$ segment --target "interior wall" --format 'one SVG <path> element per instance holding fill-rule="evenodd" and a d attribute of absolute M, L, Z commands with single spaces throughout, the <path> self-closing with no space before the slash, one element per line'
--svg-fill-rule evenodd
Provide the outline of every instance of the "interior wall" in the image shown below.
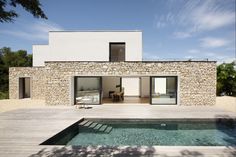
<path fill-rule="evenodd" d="M 76 82 L 77 81 L 76 85 L 77 83 L 77 88 L 75 88 L 79 91 L 83 90 L 81 91 L 91 90 L 95 90 L 99 89 L 99 84 L 100 86 L 99 79 L 97 78 L 91 78 L 81 77 L 77 77 L 77 78 Z"/>
<path fill-rule="evenodd" d="M 167 78 L 167 89 L 170 90 L 174 91 L 176 88 L 176 78 L 174 77 L 171 77 Z"/>
<path fill-rule="evenodd" d="M 116 88 L 116 85 L 120 85 L 120 77 L 102 77 L 102 82 L 103 96 L 104 98 L 108 98 L 109 96 L 109 91 L 118 91 L 116 92 L 120 91 L 120 87 Z"/>
<path fill-rule="evenodd" d="M 150 97 L 150 77 L 141 77 L 141 97 Z"/>
<path fill-rule="evenodd" d="M 122 77 L 122 86 L 124 89 L 124 96 L 140 96 L 140 78 L 138 77 Z"/>
<path fill-rule="evenodd" d="M 25 87 L 24 89 L 26 90 L 24 91 L 25 93 L 24 92 L 25 97 L 26 98 L 30 98 L 31 94 L 30 89 L 31 91 L 30 86 L 30 78 L 26 78 L 24 79 L 25 81 L 25 85 L 24 83 Z"/>
<path fill-rule="evenodd" d="M 19 78 L 19 99 L 28 98 L 32 97 L 31 96 L 31 87 L 30 78 L 26 77 L 28 78 Z"/>
<path fill-rule="evenodd" d="M 70 96 L 71 94 L 70 98 L 71 96 L 71 100 L 70 104 L 73 105 L 75 104 L 75 83 L 74 85 L 75 81 L 75 77 L 73 76 L 72 75 L 70 82 Z"/>
<path fill-rule="evenodd" d="M 22 99 L 23 97 L 23 91 L 24 93 L 23 88 L 23 84 L 24 78 L 19 78 L 19 99 Z"/>
<path fill-rule="evenodd" d="M 167 82 L 166 78 L 154 78 L 154 86 L 155 84 L 154 93 L 157 94 L 166 94 L 166 89 L 167 83 L 165 82 Z"/>

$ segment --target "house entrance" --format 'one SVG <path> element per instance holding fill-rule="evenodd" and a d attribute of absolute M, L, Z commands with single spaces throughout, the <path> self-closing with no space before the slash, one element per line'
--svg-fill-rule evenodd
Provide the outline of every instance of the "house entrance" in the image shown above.
<path fill-rule="evenodd" d="M 28 77 L 24 78 L 20 78 L 19 81 L 19 98 L 21 99 L 26 98 L 30 98 L 31 96 L 30 82 L 30 78 Z"/>
<path fill-rule="evenodd" d="M 148 77 L 117 77 L 109 76 L 105 76 L 103 77 L 102 78 L 102 86 L 103 96 L 102 103 L 106 104 L 110 104 L 110 103 L 114 104 L 121 103 L 138 104 L 149 103 L 149 84 L 150 78 Z"/>

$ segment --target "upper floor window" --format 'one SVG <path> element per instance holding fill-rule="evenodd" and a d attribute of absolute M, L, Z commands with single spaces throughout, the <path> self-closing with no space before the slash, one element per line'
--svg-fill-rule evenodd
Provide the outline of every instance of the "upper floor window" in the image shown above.
<path fill-rule="evenodd" d="M 109 60 L 110 62 L 114 62 L 125 61 L 125 43 L 110 43 L 110 55 Z"/>

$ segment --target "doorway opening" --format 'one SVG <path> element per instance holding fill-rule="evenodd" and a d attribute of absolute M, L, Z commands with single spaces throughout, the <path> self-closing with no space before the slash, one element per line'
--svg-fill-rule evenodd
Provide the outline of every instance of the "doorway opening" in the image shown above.
<path fill-rule="evenodd" d="M 30 78 L 31 77 L 26 77 L 22 78 L 19 78 L 19 98 L 21 99 L 26 98 L 30 98 L 31 96 L 31 90 L 30 85 L 31 87 Z"/>
<path fill-rule="evenodd" d="M 149 87 L 150 88 L 149 84 L 150 78 L 148 77 L 130 77 L 110 76 L 103 76 L 102 79 L 102 87 L 103 95 L 102 99 L 104 104 L 115 104 L 120 103 L 139 104 L 149 104 L 150 98 L 149 100 L 150 91 Z"/>

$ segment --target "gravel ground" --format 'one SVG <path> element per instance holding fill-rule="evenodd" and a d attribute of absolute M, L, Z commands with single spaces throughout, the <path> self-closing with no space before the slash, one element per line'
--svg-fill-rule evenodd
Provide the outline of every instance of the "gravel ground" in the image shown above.
<path fill-rule="evenodd" d="M 216 107 L 229 111 L 234 112 L 236 113 L 236 97 L 227 96 L 223 96 L 221 97 L 217 97 L 216 100 Z"/>
<path fill-rule="evenodd" d="M 3 112 L 14 110 L 22 108 L 37 108 L 50 107 L 45 105 L 45 101 L 43 100 L 39 100 L 23 99 L 17 100 L 19 99 L 6 99 L 4 100 L 0 100 L 0 113 Z M 216 103 L 215 107 L 223 109 L 227 111 L 235 112 L 236 114 L 236 97 L 224 96 L 220 97 L 217 97 L 216 99 Z M 56 107 L 55 105 L 54 107 Z M 62 107 L 61 105 L 60 107 Z"/>
<path fill-rule="evenodd" d="M 45 101 L 43 100 L 39 100 L 23 99 L 19 99 L 21 100 L 15 99 L 3 99 L 5 100 L 0 100 L 0 112 L 4 112 L 12 110 L 14 110 L 22 108 L 34 108 L 45 107 Z"/>

